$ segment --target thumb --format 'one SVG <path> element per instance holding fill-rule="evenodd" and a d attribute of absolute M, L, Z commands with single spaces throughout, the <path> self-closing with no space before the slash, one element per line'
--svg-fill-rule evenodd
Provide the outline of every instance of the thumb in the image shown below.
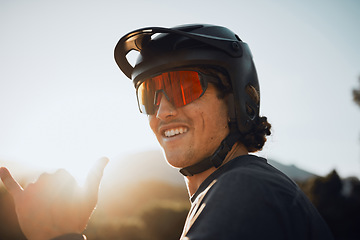
<path fill-rule="evenodd" d="M 85 190 L 87 197 L 93 198 L 97 199 L 98 192 L 100 183 L 103 175 L 103 172 L 105 168 L 109 161 L 109 159 L 105 157 L 99 159 L 90 171 L 87 177 L 87 179 L 85 185 Z"/>
<path fill-rule="evenodd" d="M 7 168 L 3 167 L 1 167 L 0 170 L 0 177 L 5 187 L 8 191 L 14 198 L 20 193 L 24 190 L 23 189 L 20 185 L 13 177 Z"/>

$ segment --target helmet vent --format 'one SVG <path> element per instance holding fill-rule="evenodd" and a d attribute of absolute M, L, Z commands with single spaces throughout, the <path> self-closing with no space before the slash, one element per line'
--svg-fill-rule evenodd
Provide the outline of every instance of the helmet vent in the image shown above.
<path fill-rule="evenodd" d="M 135 50 L 132 50 L 128 52 L 126 56 L 126 58 L 129 64 L 133 67 L 136 65 L 136 61 L 138 57 L 140 54 L 139 52 Z"/>
<path fill-rule="evenodd" d="M 249 83 L 246 87 L 246 91 L 247 93 L 250 97 L 253 102 L 257 105 L 260 103 L 260 94 L 258 90 L 253 86 L 250 84 Z"/>
<path fill-rule="evenodd" d="M 255 119 L 256 115 L 256 111 L 249 105 L 247 103 L 246 108 L 246 112 L 249 117 L 251 120 Z"/>
<path fill-rule="evenodd" d="M 151 35 L 151 40 L 153 40 L 158 37 L 158 36 L 162 34 L 163 33 L 155 33 Z"/>
<path fill-rule="evenodd" d="M 254 120 L 258 114 L 257 109 L 260 103 L 260 94 L 258 90 L 253 86 L 250 84 L 249 83 L 246 87 L 246 92 L 249 96 L 251 101 L 250 102 L 246 102 L 246 112 L 248 116 L 251 120 Z"/>
<path fill-rule="evenodd" d="M 240 41 L 242 41 L 238 35 L 236 33 L 235 35 L 236 39 Z"/>

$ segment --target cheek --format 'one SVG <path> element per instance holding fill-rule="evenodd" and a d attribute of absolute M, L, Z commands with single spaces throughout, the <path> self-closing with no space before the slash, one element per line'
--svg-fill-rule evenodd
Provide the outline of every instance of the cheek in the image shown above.
<path fill-rule="evenodd" d="M 209 122 L 213 123 L 213 126 L 210 127 L 214 128 L 218 135 L 220 135 L 221 141 L 227 136 L 229 132 L 228 121 L 228 117 L 227 106 L 224 104 L 219 104 L 218 107 L 217 112 L 218 113 L 213 115 L 211 121 Z"/>
<path fill-rule="evenodd" d="M 204 138 L 208 141 L 213 141 L 220 142 L 227 136 L 229 132 L 228 123 L 228 119 L 227 106 L 224 104 L 213 104 L 214 108 L 211 109 L 211 112 L 199 111 L 198 118 L 198 129 L 202 131 L 202 134 Z"/>
<path fill-rule="evenodd" d="M 228 115 L 227 106 L 221 102 L 217 102 L 212 105 L 214 107 L 212 108 L 211 108 L 210 112 L 204 121 L 206 123 L 208 123 L 208 125 L 213 125 L 214 128 L 220 130 L 224 128 L 227 128 L 228 124 Z"/>

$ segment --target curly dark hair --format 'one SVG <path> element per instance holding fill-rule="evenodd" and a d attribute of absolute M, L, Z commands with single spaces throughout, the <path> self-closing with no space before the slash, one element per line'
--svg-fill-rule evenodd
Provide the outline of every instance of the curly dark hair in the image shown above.
<path fill-rule="evenodd" d="M 262 150 L 264 145 L 267 140 L 267 136 L 271 135 L 271 125 L 265 116 L 259 116 L 255 119 L 255 123 L 252 128 L 249 132 L 245 134 L 241 134 L 239 141 L 246 147 L 249 152 L 256 152 Z M 208 75 L 212 75 L 220 79 L 218 83 L 213 83 L 219 91 L 218 98 L 221 99 L 226 98 L 227 95 L 232 93 L 232 88 L 229 83 L 228 78 L 228 74 L 222 69 L 216 67 L 210 66 L 202 66 L 196 68 Z M 258 104 L 260 103 L 260 93 L 252 86 L 248 84 L 246 91 L 253 100 Z M 248 106 L 247 110 L 250 115 L 253 110 Z"/>
<path fill-rule="evenodd" d="M 262 149 L 264 145 L 267 140 L 267 136 L 271 135 L 271 124 L 267 121 L 267 117 L 263 116 L 258 118 L 257 119 L 257 120 L 250 132 L 242 136 L 240 140 L 245 146 L 248 150 L 250 152 L 254 152 L 262 150 Z"/>

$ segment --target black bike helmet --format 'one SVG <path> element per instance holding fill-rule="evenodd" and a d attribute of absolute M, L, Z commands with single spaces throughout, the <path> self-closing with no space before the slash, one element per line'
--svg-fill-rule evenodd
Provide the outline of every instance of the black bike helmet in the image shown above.
<path fill-rule="evenodd" d="M 144 28 L 133 31 L 121 38 L 115 48 L 115 58 L 116 62 L 125 75 L 129 78 L 133 80 L 135 87 L 139 84 L 139 80 L 171 69 L 189 66 L 205 65 L 219 67 L 225 70 L 228 76 L 234 98 L 234 106 L 235 116 L 238 128 L 241 133 L 246 133 L 250 131 L 254 122 L 259 116 L 259 102 L 256 102 L 247 92 L 247 88 L 250 84 L 259 94 L 259 85 L 256 70 L 252 59 L 252 55 L 247 44 L 241 41 L 237 35 L 225 27 L 211 25 L 197 24 L 192 25 L 184 25 L 172 28 L 152 27 Z M 133 50 L 138 51 L 140 54 L 134 67 L 127 60 L 127 54 Z M 153 34 L 158 34 L 154 39 Z"/>
<path fill-rule="evenodd" d="M 248 45 L 242 41 L 237 35 L 227 28 L 219 26 L 203 24 L 192 24 L 179 26 L 173 28 L 153 27 L 142 28 L 131 32 L 122 37 L 116 45 L 114 54 L 116 62 L 124 74 L 133 81 L 135 87 L 142 82 L 141 80 L 160 73 L 177 68 L 193 66 L 206 66 L 219 68 L 225 70 L 228 77 L 227 80 L 232 89 L 233 101 L 230 101 L 229 111 L 233 122 L 238 126 L 234 128 L 242 134 L 248 133 L 259 116 L 259 102 L 249 95 L 247 89 L 250 85 L 259 95 L 259 87 L 257 74 Z M 221 155 L 219 158 L 224 158 L 239 137 L 232 136 L 225 139 L 215 155 Z M 129 63 L 127 56 L 132 50 L 140 52 L 134 67 Z M 190 171 L 190 175 L 193 175 L 194 171 Z M 205 167 L 200 165 L 199 170 Z M 218 163 L 212 165 L 216 166 L 222 163 Z"/>

